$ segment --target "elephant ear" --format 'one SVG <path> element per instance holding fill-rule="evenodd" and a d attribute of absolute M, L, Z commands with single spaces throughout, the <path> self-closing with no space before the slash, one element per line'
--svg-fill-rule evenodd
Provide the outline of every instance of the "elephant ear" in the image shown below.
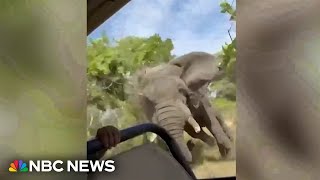
<path fill-rule="evenodd" d="M 149 79 L 155 78 L 161 76 L 165 76 L 163 77 L 169 76 L 180 77 L 182 75 L 183 71 L 183 69 L 182 68 L 175 65 L 169 64 L 162 64 L 154 67 L 148 68 L 147 68 L 145 72 L 145 77 Z"/>
<path fill-rule="evenodd" d="M 175 65 L 182 68 L 183 70 L 181 77 L 185 82 L 189 88 L 195 91 L 203 86 L 207 83 L 212 81 L 220 72 L 219 73 L 218 63 L 215 57 L 212 55 L 208 53 L 202 52 L 193 52 L 186 54 L 175 59 L 169 62 L 170 64 Z"/>

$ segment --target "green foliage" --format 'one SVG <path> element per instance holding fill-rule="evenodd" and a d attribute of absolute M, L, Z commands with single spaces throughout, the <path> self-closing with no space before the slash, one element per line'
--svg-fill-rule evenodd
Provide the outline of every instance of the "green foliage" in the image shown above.
<path fill-rule="evenodd" d="M 225 119 L 235 118 L 236 114 L 236 103 L 235 101 L 231 101 L 225 98 L 217 98 L 212 101 L 213 108 L 214 107 L 220 114 Z"/>
<path fill-rule="evenodd" d="M 87 88 L 88 105 L 92 108 L 103 111 L 107 109 L 119 109 L 121 115 L 117 124 L 120 129 L 126 128 L 134 125 L 138 123 L 142 113 L 132 104 L 128 100 L 128 93 L 125 91 L 128 77 L 137 70 L 145 66 L 154 65 L 169 61 L 172 57 L 171 52 L 173 45 L 171 39 L 162 40 L 160 36 L 156 34 L 148 38 L 131 37 L 127 37 L 111 43 L 106 35 L 102 34 L 102 37 L 98 39 L 92 40 L 88 43 L 87 52 L 88 65 L 87 72 L 88 79 Z M 89 124 L 97 125 L 96 126 L 89 128 L 90 132 L 88 132 L 90 136 L 94 135 L 97 128 L 101 123 L 99 121 L 101 114 L 97 115 L 92 115 L 88 118 Z"/>
<path fill-rule="evenodd" d="M 235 73 L 236 53 L 236 38 L 231 40 L 233 41 L 232 42 L 228 44 L 228 43 L 222 46 L 222 52 L 221 56 L 220 56 L 222 60 L 221 64 L 221 68 L 226 71 L 227 76 L 228 78 L 231 82 L 235 82 Z M 233 8 L 231 4 L 230 4 L 226 1 L 225 1 L 220 4 L 221 10 L 221 12 L 230 15 L 230 19 L 231 21 L 235 21 L 236 15 L 236 10 L 234 9 Z M 230 28 L 228 32 L 229 33 L 231 32 L 229 32 L 231 28 Z"/>
<path fill-rule="evenodd" d="M 236 18 L 236 11 L 237 10 L 233 9 L 232 5 L 227 2 L 228 1 L 222 1 L 224 2 L 220 3 L 221 11 L 221 13 L 226 13 L 230 15 L 230 20 L 235 20 Z"/>
<path fill-rule="evenodd" d="M 99 39 L 90 41 L 87 49 L 88 66 L 87 73 L 89 78 L 88 89 L 89 103 L 96 103 L 100 109 L 105 109 L 98 104 L 105 104 L 109 101 L 108 105 L 114 108 L 120 106 L 120 101 L 126 101 L 127 96 L 124 90 L 127 77 L 141 67 L 147 65 L 153 65 L 169 61 L 171 57 L 171 51 L 173 48 L 172 40 L 168 39 L 163 41 L 157 34 L 147 38 L 127 37 L 116 42 L 116 44 L 112 46 L 108 38 L 104 35 Z"/>
<path fill-rule="evenodd" d="M 170 60 L 171 56 L 171 51 L 173 48 L 172 40 L 168 39 L 163 41 L 160 36 L 156 34 L 148 38 L 127 37 L 116 42 L 116 46 L 111 46 L 109 41 L 106 35 L 99 39 L 91 41 L 88 47 L 88 75 L 93 76 L 102 76 L 107 75 L 115 77 L 124 76 L 128 73 L 132 73 L 138 69 L 142 66 L 147 65 L 151 65 L 162 62 L 166 62 Z"/>
<path fill-rule="evenodd" d="M 128 71 L 133 72 L 140 68 L 141 66 L 146 65 L 152 65 L 157 64 L 163 62 L 168 62 L 171 58 L 171 51 L 173 48 L 172 40 L 168 39 L 163 41 L 160 36 L 156 34 L 148 38 L 127 37 L 118 41 L 118 54 L 122 54 L 119 57 L 118 55 L 119 61 L 124 62 L 124 71 Z"/>
<path fill-rule="evenodd" d="M 236 59 L 236 39 L 233 39 L 231 43 L 229 44 L 226 43 L 223 47 L 222 45 L 222 62 L 221 67 L 224 69 L 226 69 L 231 62 Z"/>
<path fill-rule="evenodd" d="M 217 98 L 224 98 L 231 101 L 235 101 L 236 99 L 236 87 L 235 83 L 231 82 L 226 78 L 223 79 L 214 83 L 212 83 L 210 87 L 211 91 L 216 91 L 217 93 Z"/>

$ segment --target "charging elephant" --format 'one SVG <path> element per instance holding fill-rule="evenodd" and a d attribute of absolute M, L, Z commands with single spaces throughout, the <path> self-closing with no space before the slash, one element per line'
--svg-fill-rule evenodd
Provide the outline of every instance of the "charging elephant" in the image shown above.
<path fill-rule="evenodd" d="M 215 63 L 214 56 L 206 53 L 198 52 L 194 52 L 180 57 L 167 64 L 145 69 L 139 77 L 140 91 L 140 99 L 146 115 L 148 119 L 152 119 L 152 122 L 158 124 L 168 131 L 168 132 L 177 142 L 183 154 L 188 162 L 192 162 L 192 157 L 189 149 L 184 140 L 183 132 L 185 131 L 194 138 L 200 139 L 210 145 L 215 144 L 215 137 L 222 157 L 227 156 L 231 148 L 231 140 L 230 135 L 221 125 L 216 117 L 214 112 L 204 91 L 207 87 L 208 83 L 212 81 L 220 72 Z M 207 127 L 214 137 L 206 134 L 201 127 Z"/>
<path fill-rule="evenodd" d="M 188 103 L 188 106 L 192 113 L 194 118 L 198 122 L 201 127 L 207 127 L 208 129 L 216 139 L 221 155 L 225 157 L 230 156 L 231 147 L 233 139 L 229 130 L 224 124 L 221 118 L 218 117 L 217 114 L 212 107 L 207 94 L 207 88 L 209 84 L 214 81 L 218 80 L 224 76 L 224 72 L 220 70 L 214 56 L 210 54 L 203 52 L 191 52 L 191 53 L 184 55 L 173 60 L 168 63 L 174 65 L 183 69 L 180 78 L 185 82 L 187 87 L 192 91 L 191 95 L 196 95 L 199 102 L 198 106 Z M 210 142 L 211 136 L 209 136 L 203 131 L 196 134 L 190 130 L 190 128 L 187 124 L 186 131 L 190 136 L 203 140 L 205 142 Z"/>
<path fill-rule="evenodd" d="M 145 106 L 146 110 L 145 111 L 148 119 L 152 119 L 152 122 L 159 125 L 165 129 L 176 141 L 179 145 L 180 149 L 187 161 L 192 162 L 192 156 L 184 140 L 183 134 L 185 125 L 188 124 L 192 130 L 192 131 L 196 133 L 200 131 L 201 129 L 199 125 L 194 119 L 190 110 L 187 105 L 187 94 L 190 92 L 184 82 L 180 77 L 182 71 L 178 67 L 171 65 L 164 65 L 164 66 L 146 69 L 143 80 L 139 83 L 143 84 L 140 94 L 143 99 Z"/>

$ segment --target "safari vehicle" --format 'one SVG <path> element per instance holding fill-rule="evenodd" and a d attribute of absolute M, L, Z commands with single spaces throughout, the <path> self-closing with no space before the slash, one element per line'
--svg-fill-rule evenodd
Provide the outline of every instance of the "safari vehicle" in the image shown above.
<path fill-rule="evenodd" d="M 149 123 L 145 123 L 128 128 L 120 131 L 121 135 L 121 142 L 125 141 L 148 132 L 156 133 L 167 145 L 171 153 L 171 155 L 153 143 L 141 145 L 134 148 L 127 152 L 119 154 L 111 158 L 119 165 L 114 173 L 98 173 L 89 175 L 89 179 L 102 180 L 127 180 L 132 179 L 149 180 L 197 180 L 194 174 L 182 155 L 177 144 L 165 130 L 157 125 Z M 87 155 L 88 159 L 93 160 L 97 159 L 96 154 L 104 148 L 100 141 L 95 139 L 87 142 Z M 220 178 L 202 179 L 203 180 L 230 180 L 237 179 L 234 177 L 224 177 Z"/>
<path fill-rule="evenodd" d="M 166 144 L 169 148 L 170 152 L 164 150 L 153 143 L 138 146 L 126 152 L 117 155 L 111 158 L 118 164 L 116 171 L 113 173 L 89 173 L 89 179 L 104 180 L 181 180 L 197 180 L 193 172 L 188 164 L 184 159 L 174 139 L 162 128 L 154 124 L 147 123 L 134 126 L 120 131 L 121 133 L 121 142 L 125 142 L 127 140 L 148 132 L 156 133 Z M 123 7 L 127 3 L 130 1 L 126 0 L 87 0 L 87 35 L 89 34 L 106 20 Z M 87 155 L 88 159 L 97 159 L 96 154 L 103 149 L 103 145 L 96 139 L 87 142 Z M 233 177 L 229 177 L 205 179 L 202 180 L 232 180 L 237 178 L 234 175 Z"/>

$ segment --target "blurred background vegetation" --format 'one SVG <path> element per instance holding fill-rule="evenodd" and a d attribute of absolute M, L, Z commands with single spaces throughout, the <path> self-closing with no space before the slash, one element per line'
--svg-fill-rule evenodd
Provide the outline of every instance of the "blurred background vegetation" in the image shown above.
<path fill-rule="evenodd" d="M 36 1 L 24 0 L 1 0 L 0 5 L 0 84 L 0 179 L 11 179 L 13 174 L 8 174 L 8 164 L 15 159 L 21 159 L 26 161 L 30 159 L 68 159 L 73 158 L 82 159 L 86 157 L 86 91 L 86 57 L 86 9 L 86 2 L 80 2 L 76 0 L 65 1 L 57 0 Z M 78 179 L 87 178 L 83 175 L 65 174 L 54 174 L 48 173 L 44 179 L 72 179 L 75 175 Z M 44 178 L 39 173 L 26 176 L 17 176 L 13 179 L 30 179 L 35 180 Z"/>
<path fill-rule="evenodd" d="M 87 87 L 88 106 L 87 107 L 87 135 L 88 139 L 94 137 L 98 128 L 108 125 L 112 125 L 122 129 L 130 127 L 137 124 L 142 123 L 142 112 L 136 104 L 131 101 L 130 90 L 128 86 L 131 75 L 143 67 L 165 63 L 174 58 L 176 56 L 171 53 L 174 48 L 171 39 L 163 39 L 157 34 L 147 38 L 135 37 L 130 36 L 116 41 L 112 41 L 103 33 L 99 39 L 89 39 L 87 46 L 87 58 L 88 62 L 87 73 L 88 80 Z M 226 72 L 225 77 L 221 80 L 213 83 L 209 86 L 211 99 L 213 105 L 225 120 L 227 125 L 233 130 L 235 130 L 236 102 L 235 70 L 236 54 L 236 40 L 231 38 L 230 32 L 225 32 L 230 34 L 231 43 L 224 44 L 220 52 L 212 52 L 216 57 L 221 66 Z M 146 137 L 140 137 L 121 144 L 107 153 L 109 157 L 129 149 L 145 142 Z M 235 21 L 235 11 L 230 3 L 225 1 L 220 4 L 221 9 L 221 13 L 226 13 L 230 15 L 231 27 Z M 199 145 L 201 153 L 197 153 L 203 155 L 204 151 L 204 145 Z M 209 161 L 212 154 L 212 150 L 207 153 Z M 203 165 L 203 161 L 197 163 Z"/>

